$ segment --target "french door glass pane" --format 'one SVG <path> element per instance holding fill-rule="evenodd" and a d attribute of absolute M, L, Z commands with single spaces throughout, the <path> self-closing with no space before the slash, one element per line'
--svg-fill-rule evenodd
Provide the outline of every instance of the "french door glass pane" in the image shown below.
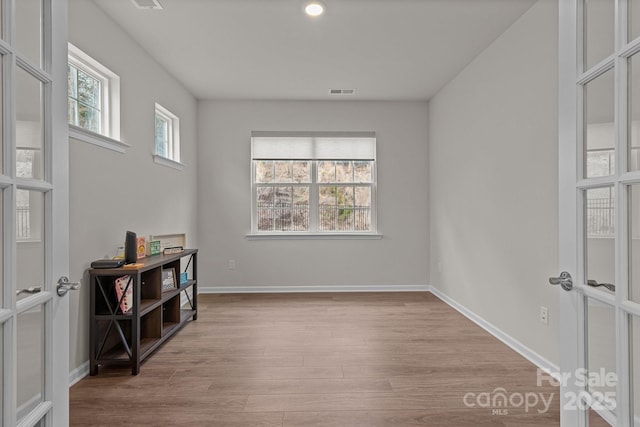
<path fill-rule="evenodd" d="M 2 111 L 3 99 L 4 98 L 2 90 L 2 84 L 0 84 L 0 174 L 4 173 L 3 151 L 2 147 L 4 146 L 3 135 L 3 128 L 4 128 Z M 3 74 L 3 68 L 4 56 L 0 56 L 0 82 L 4 81 Z M 1 19 L 1 12 L 0 14 L 0 21 Z M 2 8 L 0 5 L 0 11 Z"/>
<path fill-rule="evenodd" d="M 632 377 L 631 381 L 632 397 L 633 401 L 631 406 L 635 421 L 636 420 L 640 420 L 640 317 L 634 316 L 630 316 L 631 320 L 630 329 L 630 336 L 631 340 L 630 344 Z"/>
<path fill-rule="evenodd" d="M 628 156 L 629 158 L 628 164 L 629 170 L 634 171 L 640 170 L 640 54 L 635 54 L 630 58 L 629 63 L 629 144 Z M 638 6 L 640 6 L 640 0 L 638 0 Z"/>
<path fill-rule="evenodd" d="M 4 371 L 2 368 L 4 365 L 4 324 L 0 323 L 0 413 L 5 413 L 3 404 L 4 400 L 4 390 L 3 392 L 4 387 L 2 386 L 4 383 Z"/>
<path fill-rule="evenodd" d="M 43 84 L 21 68 L 17 68 L 16 105 L 16 145 L 18 149 L 16 166 L 18 177 L 40 180 L 43 178 L 44 139 L 43 124 Z"/>
<path fill-rule="evenodd" d="M 629 197 L 629 261 L 629 299 L 640 304 L 640 184 L 635 184 L 630 186 L 628 191 Z"/>
<path fill-rule="evenodd" d="M 629 40 L 632 40 L 640 36 L 640 0 L 629 0 Z"/>
<path fill-rule="evenodd" d="M 585 214 L 585 270 L 586 278 L 599 284 L 614 284 L 614 266 L 615 244 L 614 234 L 615 230 L 615 195 L 613 187 L 605 187 L 585 190 Z M 607 287 L 602 286 L 594 288 L 604 292 L 611 292 Z"/>
<path fill-rule="evenodd" d="M 587 70 L 614 52 L 614 28 L 615 6 L 615 0 L 584 0 L 585 26 L 584 42 L 585 46 L 584 52 L 585 56 L 585 70 Z"/>
<path fill-rule="evenodd" d="M 37 66 L 41 66 L 42 60 L 42 0 L 16 0 L 15 5 L 16 33 L 16 44 L 17 50 Z"/>
<path fill-rule="evenodd" d="M 43 306 L 39 306 L 18 315 L 17 320 L 17 395 L 18 419 L 22 418 L 44 400 L 44 354 L 45 348 L 44 337 L 45 319 Z"/>
<path fill-rule="evenodd" d="M 587 343 L 586 354 L 588 374 L 587 389 L 591 393 L 593 405 L 604 405 L 615 413 L 616 399 L 616 382 L 615 378 L 616 372 L 615 311 L 614 307 L 587 297 L 587 320 L 586 324 L 587 330 L 586 337 Z"/>
<path fill-rule="evenodd" d="M 613 70 L 609 70 L 588 83 L 584 86 L 584 104 L 585 114 L 584 139 L 585 157 L 584 161 L 586 178 L 609 176 L 613 175 L 615 171 L 614 128 L 613 122 L 614 118 L 614 75 Z"/>
<path fill-rule="evenodd" d="M 22 299 L 43 289 L 45 278 L 45 259 L 44 230 L 44 194 L 36 191 L 18 190 L 16 198 L 18 227 L 17 232 L 17 289 L 23 291 L 18 295 L 18 299 Z"/>
<path fill-rule="evenodd" d="M 5 284 L 3 279 L 4 275 L 4 258 L 3 245 L 0 245 L 0 308 L 4 307 L 4 290 Z M 0 189 L 0 236 L 4 236 L 4 231 L 3 227 L 4 221 L 4 191 Z M 0 384 L 2 384 L 1 377 L 0 378 Z M 0 350 L 0 356 L 2 354 Z M 2 365 L 0 362 L 0 368 Z M 1 345 L 1 339 L 0 342 Z"/>

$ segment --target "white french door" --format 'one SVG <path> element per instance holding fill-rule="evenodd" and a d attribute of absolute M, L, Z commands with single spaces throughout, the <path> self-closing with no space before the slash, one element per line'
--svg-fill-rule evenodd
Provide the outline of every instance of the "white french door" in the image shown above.
<path fill-rule="evenodd" d="M 0 0 L 0 130 L 0 224 L 2 239 L 0 249 L 0 426 L 63 426 L 68 424 L 68 299 L 57 294 L 58 278 L 68 274 L 68 141 L 66 120 L 67 32 L 67 0 Z"/>
<path fill-rule="evenodd" d="M 564 377 L 561 388 L 561 421 L 563 426 L 584 426 L 604 419 L 615 426 L 640 427 L 640 0 L 559 0 L 560 49 L 559 120 L 560 268 L 574 277 L 555 280 L 567 290 L 560 292 L 560 368 Z"/>

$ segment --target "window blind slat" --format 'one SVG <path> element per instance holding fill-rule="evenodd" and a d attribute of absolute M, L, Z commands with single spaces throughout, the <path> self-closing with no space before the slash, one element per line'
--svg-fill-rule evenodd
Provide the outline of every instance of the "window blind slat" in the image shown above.
<path fill-rule="evenodd" d="M 283 159 L 313 159 L 313 143 L 311 138 L 289 138 L 265 137 L 256 138 L 252 138 L 252 159 L 272 160 Z"/>
<path fill-rule="evenodd" d="M 329 136 L 256 136 L 251 137 L 252 149 L 252 160 L 303 159 L 316 160 L 376 160 L 376 138 L 368 136 L 364 137 L 358 136 L 354 137 L 329 135 Z"/>
<path fill-rule="evenodd" d="M 338 160 L 342 159 L 359 160 L 375 160 L 375 138 L 315 138 L 315 159 L 324 160 Z"/>

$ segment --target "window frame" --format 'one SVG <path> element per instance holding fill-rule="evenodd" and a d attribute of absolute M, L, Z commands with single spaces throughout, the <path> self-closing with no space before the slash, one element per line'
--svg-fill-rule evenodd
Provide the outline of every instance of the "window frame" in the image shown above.
<path fill-rule="evenodd" d="M 79 140 L 123 153 L 130 146 L 120 141 L 120 79 L 118 75 L 71 43 L 68 43 L 68 63 L 75 68 L 93 77 L 101 83 L 100 131 L 96 132 L 83 128 L 72 123 L 68 123 L 70 137 Z"/>
<path fill-rule="evenodd" d="M 366 137 L 374 139 L 374 152 L 373 159 L 366 160 L 355 158 L 315 159 L 291 159 L 283 158 L 271 159 L 274 161 L 310 161 L 310 183 L 276 183 L 258 183 L 256 173 L 257 162 L 270 159 L 255 159 L 253 145 L 250 162 L 251 178 L 251 232 L 245 236 L 250 240 L 260 239 L 382 239 L 377 220 L 377 156 L 375 152 L 375 132 L 307 132 L 303 133 L 295 132 L 253 132 L 251 136 L 283 137 L 281 138 L 294 137 L 347 138 Z M 262 231 L 258 230 L 257 189 L 264 186 L 292 186 L 309 186 L 309 231 L 278 231 L 274 230 Z M 320 190 L 321 186 L 348 187 L 366 186 L 371 189 L 370 224 L 370 230 L 364 231 L 357 231 L 353 230 L 345 231 L 333 230 L 321 231 L 319 216 L 320 208 Z M 346 161 L 355 162 L 364 161 L 371 162 L 371 182 L 364 183 L 360 182 L 319 182 L 318 171 L 318 163 L 325 161 Z"/>
<path fill-rule="evenodd" d="M 155 103 L 154 126 L 154 146 L 153 150 L 154 154 L 154 161 L 159 164 L 180 169 L 182 168 L 181 157 L 180 132 L 179 117 L 158 103 Z M 168 155 L 166 156 L 158 152 L 157 148 L 156 121 L 158 117 L 167 122 L 167 137 L 166 146 Z"/>

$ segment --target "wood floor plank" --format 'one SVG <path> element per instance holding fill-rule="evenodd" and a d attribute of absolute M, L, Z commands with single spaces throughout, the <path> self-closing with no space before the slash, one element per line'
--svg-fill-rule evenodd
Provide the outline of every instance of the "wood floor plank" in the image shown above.
<path fill-rule="evenodd" d="M 103 368 L 98 376 L 83 379 L 70 390 L 71 426 L 121 425 L 126 426 L 300 426 L 394 426 L 513 426 L 526 427 L 559 425 L 558 389 L 550 386 L 536 387 L 536 367 L 430 293 L 303 293 L 281 294 L 199 295 L 199 320 L 190 323 L 143 364 L 139 376 L 132 376 L 127 368 Z M 542 413 L 540 405 L 532 408 L 510 407 L 490 408 L 464 398 L 469 393 L 491 393 L 500 388 L 515 393 L 543 393 L 550 398 L 551 405 Z"/>
<path fill-rule="evenodd" d="M 213 378 L 220 379 L 235 378 L 239 380 L 244 379 L 317 379 L 344 378 L 342 368 L 338 366 L 328 367 L 272 367 L 250 366 L 228 367 L 220 367 L 212 366 L 205 369 L 196 367 L 192 368 L 180 368 L 176 369 L 176 376 L 192 378 Z"/>
<path fill-rule="evenodd" d="M 505 427 L 501 419 L 490 414 L 477 415 L 471 420 L 465 411 L 442 411 L 438 410 L 424 411 L 339 411 L 333 412 L 329 411 L 317 412 L 285 412 L 283 427 L 385 427 L 392 426 L 415 427 L 441 427 L 446 425 L 460 427 Z M 550 425 L 554 425 L 553 420 L 549 420 Z M 545 425 L 540 421 L 536 425 Z"/>
<path fill-rule="evenodd" d="M 222 427 L 281 427 L 283 422 L 283 413 L 274 412 L 262 413 L 221 413 L 217 412 L 199 413 L 192 413 L 191 411 L 172 408 L 170 404 L 166 409 L 156 412 L 151 415 L 143 413 L 133 412 L 129 415 L 118 415 L 111 418 L 109 422 L 92 424 L 92 427 L 101 425 L 106 426 L 154 427 L 193 426 Z"/>
<path fill-rule="evenodd" d="M 214 381 L 208 389 L 212 392 L 218 394 L 247 394 L 251 395 L 268 394 L 272 395 L 309 393 L 318 394 L 353 393 L 391 392 L 392 388 L 387 379 L 374 378 L 356 379 L 281 379 L 277 380 L 271 379 L 257 379 L 253 378 L 247 379 L 228 378 Z"/>

